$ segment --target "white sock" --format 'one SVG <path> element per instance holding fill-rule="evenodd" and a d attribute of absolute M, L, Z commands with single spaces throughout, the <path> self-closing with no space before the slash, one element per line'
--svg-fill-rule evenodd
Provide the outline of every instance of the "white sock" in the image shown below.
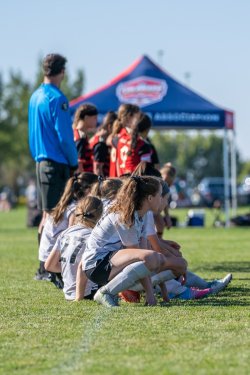
<path fill-rule="evenodd" d="M 167 280 L 165 284 L 168 292 L 174 294 L 174 295 L 178 295 L 184 292 L 187 288 L 185 285 L 181 285 L 181 283 L 174 279 L 168 281 Z"/>
<path fill-rule="evenodd" d="M 208 287 L 210 287 L 209 286 L 208 282 L 197 275 L 196 274 L 189 271 L 187 271 L 187 277 L 186 284 L 184 284 L 188 287 L 195 287 L 199 288 L 204 289 Z"/>
<path fill-rule="evenodd" d="M 159 273 L 155 274 L 154 273 L 151 277 L 152 285 L 155 286 L 161 283 L 167 281 L 165 280 L 170 280 L 174 278 L 175 276 L 171 270 L 166 270 Z M 143 291 L 144 289 L 141 283 L 138 282 L 130 287 L 130 290 L 137 291 Z"/>
<path fill-rule="evenodd" d="M 102 286 L 102 290 L 113 295 L 116 295 L 120 292 L 128 289 L 139 280 L 144 278 L 150 275 L 151 271 L 145 266 L 144 262 L 140 261 L 131 264 L 127 266 L 117 275 L 103 287 Z"/>

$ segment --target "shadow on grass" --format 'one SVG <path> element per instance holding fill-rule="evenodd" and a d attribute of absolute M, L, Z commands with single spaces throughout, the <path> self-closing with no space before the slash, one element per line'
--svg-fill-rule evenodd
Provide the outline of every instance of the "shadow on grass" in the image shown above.
<path fill-rule="evenodd" d="M 237 306 L 237 307 L 241 306 L 243 307 L 250 306 L 250 301 L 244 300 L 240 300 L 232 299 L 234 300 L 228 299 L 224 300 L 218 297 L 217 298 L 213 298 L 209 297 L 205 299 L 200 300 L 196 300 L 192 301 L 192 305 L 190 302 L 189 306 L 198 307 L 203 306 L 207 307 L 209 306 L 218 307 L 222 307 Z"/>
<path fill-rule="evenodd" d="M 240 262 L 230 262 L 216 263 L 212 264 L 208 263 L 203 264 L 199 267 L 195 267 L 197 272 L 202 270 L 220 272 L 237 272 L 250 273 L 250 262 L 244 261 Z"/>
<path fill-rule="evenodd" d="M 206 298 L 198 300 L 187 301 L 189 306 L 216 306 L 220 307 L 227 306 L 250 306 L 250 300 L 248 297 L 250 294 L 250 288 L 242 287 L 233 287 L 230 285 L 226 290 L 216 295 L 210 295 Z M 182 305 L 183 303 L 186 305 L 185 301 L 172 300 L 175 304 Z"/>

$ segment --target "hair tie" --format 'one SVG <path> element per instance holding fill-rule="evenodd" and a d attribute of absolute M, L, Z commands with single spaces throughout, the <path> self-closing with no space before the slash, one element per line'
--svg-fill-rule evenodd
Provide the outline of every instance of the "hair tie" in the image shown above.
<path fill-rule="evenodd" d="M 87 212 L 84 212 L 82 213 L 74 215 L 77 217 L 81 216 L 87 218 L 92 218 L 95 216 L 91 213 Z"/>
<path fill-rule="evenodd" d="M 98 177 L 98 181 L 99 187 L 100 188 L 102 184 L 105 179 L 103 176 L 99 175 Z"/>
<path fill-rule="evenodd" d="M 79 176 L 80 176 L 80 173 L 75 173 L 73 176 L 74 181 L 77 181 Z"/>
<path fill-rule="evenodd" d="M 83 213 L 83 217 L 88 218 L 93 218 L 94 216 L 94 215 L 88 212 L 84 212 L 86 213 Z"/>
<path fill-rule="evenodd" d="M 141 182 L 141 180 L 142 180 L 140 176 L 132 176 L 131 178 L 137 183 Z"/>
<path fill-rule="evenodd" d="M 104 177 L 100 175 L 98 177 L 98 182 L 101 183 L 104 181 Z"/>

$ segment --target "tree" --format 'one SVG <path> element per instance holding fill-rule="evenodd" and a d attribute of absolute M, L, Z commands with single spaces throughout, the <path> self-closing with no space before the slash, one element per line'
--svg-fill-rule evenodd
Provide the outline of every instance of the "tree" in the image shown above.
<path fill-rule="evenodd" d="M 207 136 L 204 136 L 200 134 L 194 136 L 184 132 L 178 132 L 177 134 L 171 135 L 166 132 L 164 133 L 155 133 L 152 139 L 159 153 L 161 164 L 163 164 L 170 161 L 177 168 L 178 176 L 187 179 L 190 184 L 194 186 L 204 177 L 208 176 L 211 177 L 223 176 L 223 143 L 222 138 L 213 133 Z M 239 154 L 237 152 L 237 158 L 238 170 L 240 170 L 242 163 L 239 158 Z"/>

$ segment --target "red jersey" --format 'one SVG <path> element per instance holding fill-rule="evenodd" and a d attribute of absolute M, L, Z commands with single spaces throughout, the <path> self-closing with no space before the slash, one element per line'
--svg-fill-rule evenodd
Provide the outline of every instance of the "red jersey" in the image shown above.
<path fill-rule="evenodd" d="M 103 172 L 105 177 L 109 176 L 110 156 L 110 151 L 111 147 L 108 146 L 102 136 L 101 136 L 97 134 L 90 139 L 89 144 L 93 154 L 93 163 L 103 163 Z"/>
<path fill-rule="evenodd" d="M 126 129 L 124 128 L 122 128 L 119 134 L 113 137 L 112 141 L 112 145 L 110 155 L 110 162 L 109 177 L 118 177 L 117 168 L 117 147 L 120 136 L 121 137 L 124 135 L 128 134 Z"/>
<path fill-rule="evenodd" d="M 147 142 L 140 137 L 137 138 L 137 142 L 135 148 L 131 150 L 131 154 L 129 156 L 128 153 L 130 151 L 131 139 L 131 134 L 127 134 L 121 137 L 120 137 L 118 142 L 117 149 L 117 164 L 118 176 L 128 173 L 132 173 L 140 162 L 143 161 L 151 162 L 151 148 Z"/>
<path fill-rule="evenodd" d="M 93 174 L 93 156 L 92 151 L 90 147 L 88 138 L 86 134 L 82 132 L 77 129 L 74 129 L 74 140 L 76 145 L 78 156 L 78 164 L 79 166 L 78 171 L 81 172 L 92 172 Z"/>

